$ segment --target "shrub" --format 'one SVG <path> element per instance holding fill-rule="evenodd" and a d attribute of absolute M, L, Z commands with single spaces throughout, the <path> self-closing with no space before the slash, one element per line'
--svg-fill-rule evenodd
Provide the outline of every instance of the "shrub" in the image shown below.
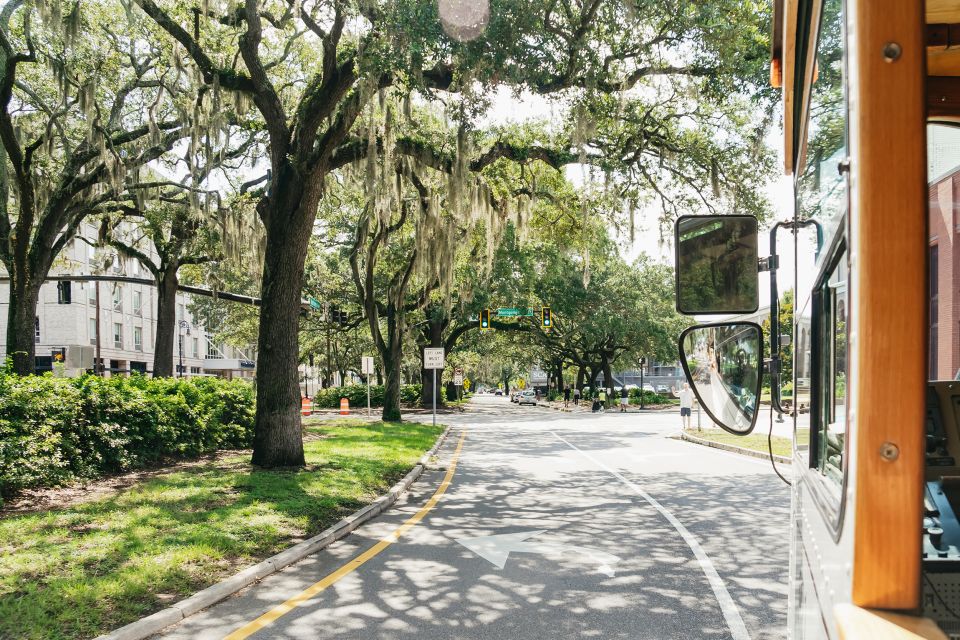
<path fill-rule="evenodd" d="M 664 404 L 668 402 L 668 398 L 659 394 L 647 390 L 643 390 L 643 403 L 652 405 L 659 404 Z M 631 404 L 640 404 L 641 388 L 629 389 L 629 399 Z"/>
<path fill-rule="evenodd" d="M 314 407 L 331 409 L 340 407 L 340 399 L 344 397 L 348 398 L 351 407 L 367 407 L 367 385 L 348 385 L 318 390 L 313 397 Z M 401 385 L 400 394 L 401 405 L 419 405 L 421 398 L 422 386 L 417 384 Z M 384 385 L 370 385 L 370 399 L 371 407 L 382 407 L 384 402 Z M 440 394 L 441 401 L 446 399 L 445 388 L 441 387 Z"/>
<path fill-rule="evenodd" d="M 44 376 L 14 376 L 0 373 L 0 499 L 24 488 L 56 485 L 81 479 L 143 467 L 169 456 L 193 456 L 223 448 L 245 448 L 251 445 L 254 419 L 254 395 L 251 385 L 243 381 L 228 381 L 212 378 L 182 379 L 145 378 L 141 376 L 102 378 L 88 375 L 73 379 Z"/>

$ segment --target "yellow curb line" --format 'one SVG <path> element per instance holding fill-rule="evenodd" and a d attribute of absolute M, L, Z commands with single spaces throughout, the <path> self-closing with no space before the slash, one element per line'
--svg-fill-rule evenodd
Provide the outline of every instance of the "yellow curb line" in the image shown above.
<path fill-rule="evenodd" d="M 381 539 L 377 544 L 290 599 L 228 635 L 224 640 L 242 640 L 262 629 L 299 606 L 303 604 L 360 567 L 395 542 L 405 533 L 423 519 L 436 505 L 451 484 L 466 435 L 465 431 L 461 436 L 444 479 L 430 500 L 416 513 L 390 534 Z"/>

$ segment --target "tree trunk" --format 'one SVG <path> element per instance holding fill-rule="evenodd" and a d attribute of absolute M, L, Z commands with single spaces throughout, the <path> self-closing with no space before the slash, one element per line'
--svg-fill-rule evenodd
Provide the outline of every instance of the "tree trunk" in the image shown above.
<path fill-rule="evenodd" d="M 35 326 L 40 287 L 27 278 L 21 277 L 10 280 L 10 289 L 6 343 L 7 354 L 12 360 L 13 372 L 19 375 L 27 375 L 35 373 L 36 361 Z"/>
<path fill-rule="evenodd" d="M 267 243 L 265 247 L 258 344 L 256 415 L 252 463 L 263 467 L 300 466 L 305 465 L 301 423 L 298 367 L 299 359 L 298 335 L 304 265 L 320 195 L 321 180 L 317 179 L 306 185 L 293 168 L 287 164 L 275 178 L 271 196 L 260 203 L 267 228 Z"/>
<path fill-rule="evenodd" d="M 585 368 L 581 364 L 578 368 L 576 380 L 576 388 L 583 390 L 586 374 Z"/>
<path fill-rule="evenodd" d="M 401 421 L 400 400 L 400 378 L 402 363 L 402 318 L 399 311 L 391 303 L 387 309 L 386 317 L 387 321 L 386 353 L 382 354 L 384 363 L 386 381 L 384 391 L 384 403 L 382 417 L 384 421 Z"/>
<path fill-rule="evenodd" d="M 437 406 L 441 406 L 443 401 L 439 391 L 441 385 L 442 371 L 437 372 L 438 383 L 436 389 L 433 387 L 433 371 L 426 369 L 423 365 L 423 354 L 421 350 L 420 356 L 422 385 L 421 400 L 421 406 L 425 408 L 432 408 L 433 396 L 435 393 Z M 428 346 L 432 348 L 440 348 L 444 346 L 443 337 L 443 331 L 446 325 L 445 321 L 432 318 L 429 318 L 425 332 L 429 340 Z"/>
<path fill-rule="evenodd" d="M 613 389 L 614 385 L 614 380 L 613 380 L 611 364 L 609 360 L 606 356 L 603 356 L 602 361 L 602 369 L 604 377 L 604 386 L 609 389 Z"/>
<path fill-rule="evenodd" d="M 175 338 L 179 336 L 179 329 L 176 319 L 176 296 L 178 284 L 178 264 L 174 263 L 162 271 L 157 282 L 158 293 L 156 334 L 154 348 L 153 377 L 172 377 L 174 369 L 174 358 Z"/>

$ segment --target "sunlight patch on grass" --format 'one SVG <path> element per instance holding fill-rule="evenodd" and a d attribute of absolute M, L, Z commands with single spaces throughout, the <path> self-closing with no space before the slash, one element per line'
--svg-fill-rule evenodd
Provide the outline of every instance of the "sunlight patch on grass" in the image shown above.
<path fill-rule="evenodd" d="M 768 453 L 767 435 L 754 433 L 749 435 L 743 436 L 734 435 L 718 429 L 707 429 L 700 431 L 690 429 L 685 431 L 690 435 L 701 439 L 735 446 L 764 453 Z M 774 454 L 788 457 L 792 457 L 792 439 L 779 436 L 772 436 L 772 449 Z"/>
<path fill-rule="evenodd" d="M 249 455 L 234 456 L 152 478 L 111 497 L 60 510 L 0 516 L 0 638 L 90 638 L 164 607 L 288 546 L 290 539 L 311 536 L 380 496 L 405 474 L 433 443 L 443 428 L 414 423 L 383 423 L 349 419 L 306 422 L 307 433 L 322 437 L 305 443 L 306 469 L 268 471 L 248 466 Z"/>

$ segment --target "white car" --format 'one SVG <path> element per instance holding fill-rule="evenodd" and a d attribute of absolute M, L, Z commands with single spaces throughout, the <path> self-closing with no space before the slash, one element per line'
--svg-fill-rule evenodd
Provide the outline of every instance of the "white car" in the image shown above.
<path fill-rule="evenodd" d="M 536 406 L 537 402 L 536 392 L 533 390 L 527 390 L 522 392 L 519 396 L 518 403 L 520 405 L 528 404 Z"/>

